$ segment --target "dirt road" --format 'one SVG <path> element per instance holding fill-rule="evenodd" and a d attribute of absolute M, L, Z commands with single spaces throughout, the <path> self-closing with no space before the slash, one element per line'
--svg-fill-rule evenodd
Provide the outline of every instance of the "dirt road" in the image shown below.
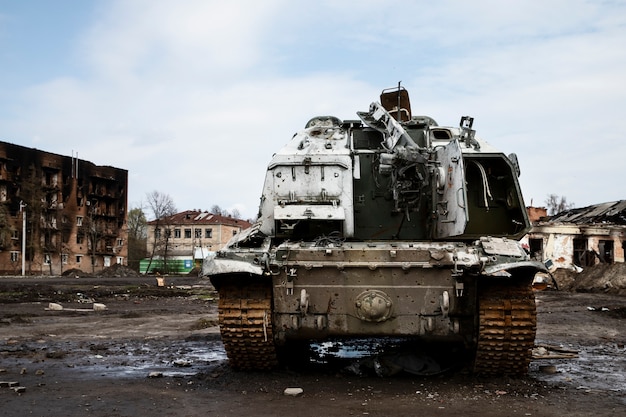
<path fill-rule="evenodd" d="M 606 416 L 623 415 L 626 409 L 626 321 L 626 297 L 553 291 L 538 294 L 538 325 L 537 344 L 559 349 L 537 352 L 545 355 L 576 351 L 575 358 L 534 360 L 527 378 L 476 378 L 459 368 L 436 376 L 424 377 L 403 373 L 390 377 L 380 377 L 366 370 L 357 374 L 349 363 L 312 364 L 303 370 L 282 369 L 271 373 L 238 373 L 228 368 L 216 323 L 216 295 L 205 282 L 196 278 L 166 278 L 166 287 L 158 287 L 154 278 L 99 279 L 95 278 L 0 278 L 0 382 L 14 382 L 24 390 L 0 386 L 0 407 L 4 416 L 136 416 L 141 415 L 164 416 L 265 416 L 288 415 L 311 416 L 387 416 L 432 415 L 495 416 L 508 415 L 531 416 Z M 286 388 L 302 388 L 300 396 L 283 395 Z M 93 302 L 104 304 L 107 310 L 93 311 Z M 51 301 L 64 307 L 59 311 L 49 311 Z"/>

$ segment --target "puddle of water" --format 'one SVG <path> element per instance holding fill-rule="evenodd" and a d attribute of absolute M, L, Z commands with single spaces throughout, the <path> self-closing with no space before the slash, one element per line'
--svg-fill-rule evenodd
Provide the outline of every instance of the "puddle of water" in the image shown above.
<path fill-rule="evenodd" d="M 111 377 L 146 377 L 152 372 L 159 372 L 164 376 L 183 377 L 195 375 L 206 370 L 207 366 L 225 361 L 227 357 L 221 340 L 217 339 L 179 340 L 155 339 L 146 341 L 104 342 L 91 343 L 66 341 L 58 342 L 27 342 L 4 347 L 3 351 L 8 354 L 3 360 L 3 366 L 17 369 L 26 368 L 31 369 L 34 362 L 40 368 L 70 369 L 57 374 L 60 377 L 92 377 L 93 375 Z"/>
<path fill-rule="evenodd" d="M 536 360 L 531 364 L 530 375 L 541 381 L 563 383 L 582 390 L 596 390 L 616 392 L 626 395 L 626 348 L 617 344 L 603 344 L 594 346 L 584 346 L 570 345 L 564 346 L 569 350 L 578 351 L 578 358 L 564 359 L 546 359 Z M 546 374 L 540 371 L 539 367 L 543 365 L 554 365 L 558 371 L 554 374 Z"/>
<path fill-rule="evenodd" d="M 357 374 L 372 373 L 382 377 L 394 375 L 403 372 L 424 376 L 438 374 L 459 365 L 464 355 L 458 351 L 459 346 L 448 344 L 440 344 L 434 343 L 421 344 L 409 338 L 357 338 L 355 339 L 343 339 L 311 344 L 311 362 L 319 364 L 342 363 L 345 371 Z"/>
<path fill-rule="evenodd" d="M 383 341 L 376 339 L 367 338 L 365 339 L 353 339 L 337 341 L 327 341 L 319 343 L 313 343 L 309 346 L 316 362 L 323 362 L 328 358 L 357 359 L 374 356 L 380 353 L 391 344 L 397 343 L 398 341 L 393 340 Z"/>
<path fill-rule="evenodd" d="M 110 377 L 146 377 L 152 372 L 160 372 L 163 376 L 178 377 L 193 376 L 206 369 L 207 365 L 226 360 L 226 354 L 220 341 L 213 340 L 209 341 L 156 341 L 136 346 L 127 344 L 111 346 L 105 351 L 89 355 L 84 362 L 75 365 L 76 370 L 84 373 L 95 374 Z"/>
<path fill-rule="evenodd" d="M 3 366 L 17 369 L 24 367 L 32 368 L 34 363 L 42 362 L 52 367 L 68 367 L 72 369 L 66 375 L 89 377 L 96 375 L 111 377 L 134 377 L 145 378 L 152 372 L 160 372 L 163 376 L 176 377 L 188 377 L 206 371 L 209 366 L 225 362 L 227 358 L 221 340 L 217 337 L 212 339 L 184 340 L 157 339 L 138 341 L 93 343 L 64 341 L 55 343 L 30 342 L 5 347 L 3 351 L 11 353 L 3 359 Z M 566 359 L 542 359 L 532 361 L 530 369 L 530 376 L 540 381 L 565 385 L 585 391 L 601 390 L 626 397 L 626 347 L 616 343 L 606 343 L 592 346 L 569 344 L 561 347 L 578 352 L 578 358 Z M 403 371 L 424 375 L 436 373 L 437 369 L 444 370 L 456 365 L 447 363 L 452 358 L 460 358 L 459 352 L 450 351 L 428 352 L 416 356 L 420 349 L 402 339 L 396 340 L 358 339 L 347 341 L 311 344 L 312 363 L 323 364 L 340 360 L 344 366 L 351 366 L 357 371 L 363 371 L 364 366 L 377 372 L 381 364 L 394 371 L 401 367 Z M 547 374 L 538 369 L 543 365 L 555 365 L 557 373 Z"/>

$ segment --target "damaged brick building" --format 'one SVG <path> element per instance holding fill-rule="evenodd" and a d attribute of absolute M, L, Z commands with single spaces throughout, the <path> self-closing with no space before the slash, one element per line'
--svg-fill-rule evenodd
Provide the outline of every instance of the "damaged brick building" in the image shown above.
<path fill-rule="evenodd" d="M 26 274 L 58 275 L 69 269 L 79 269 L 85 272 L 97 272 L 114 264 L 126 264 L 127 252 L 127 232 L 126 228 L 128 171 L 108 166 L 98 166 L 90 162 L 73 157 L 63 156 L 0 141 L 0 274 L 20 274 L 24 261 Z M 25 225 L 26 234 L 21 233 Z"/>
<path fill-rule="evenodd" d="M 551 260 L 556 268 L 574 269 L 578 267 L 583 268 L 600 263 L 624 263 L 624 249 L 626 245 L 626 200 L 603 203 L 586 207 L 567 210 L 550 217 L 542 217 L 535 220 L 531 231 L 526 237 L 529 250 L 532 256 L 536 259 L 544 261 Z"/>

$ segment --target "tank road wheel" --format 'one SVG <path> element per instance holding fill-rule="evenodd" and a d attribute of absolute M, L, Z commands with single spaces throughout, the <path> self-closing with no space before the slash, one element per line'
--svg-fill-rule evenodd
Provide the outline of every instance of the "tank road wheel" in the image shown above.
<path fill-rule="evenodd" d="M 250 281 L 243 281 L 239 278 L 234 278 L 232 283 L 226 281 L 220 285 L 219 294 L 218 315 L 221 335 L 230 366 L 236 369 L 245 370 L 266 370 L 277 366 L 277 359 L 272 326 L 272 290 L 271 283 L 258 280 Z"/>
<path fill-rule="evenodd" d="M 512 282 L 499 282 L 487 281 L 480 283 L 479 292 L 479 325 L 477 345 L 474 367 L 474 373 L 496 375 L 523 375 L 527 374 L 535 339 L 536 329 L 536 312 L 535 299 L 530 283 L 522 280 Z"/>

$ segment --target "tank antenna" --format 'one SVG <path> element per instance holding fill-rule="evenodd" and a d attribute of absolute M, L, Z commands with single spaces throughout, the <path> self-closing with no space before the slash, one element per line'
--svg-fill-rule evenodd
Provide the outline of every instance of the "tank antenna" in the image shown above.
<path fill-rule="evenodd" d="M 400 121 L 401 121 L 401 115 L 400 111 L 401 107 L 401 95 L 400 91 L 401 87 L 401 79 L 398 83 L 397 98 L 397 120 Z"/>

